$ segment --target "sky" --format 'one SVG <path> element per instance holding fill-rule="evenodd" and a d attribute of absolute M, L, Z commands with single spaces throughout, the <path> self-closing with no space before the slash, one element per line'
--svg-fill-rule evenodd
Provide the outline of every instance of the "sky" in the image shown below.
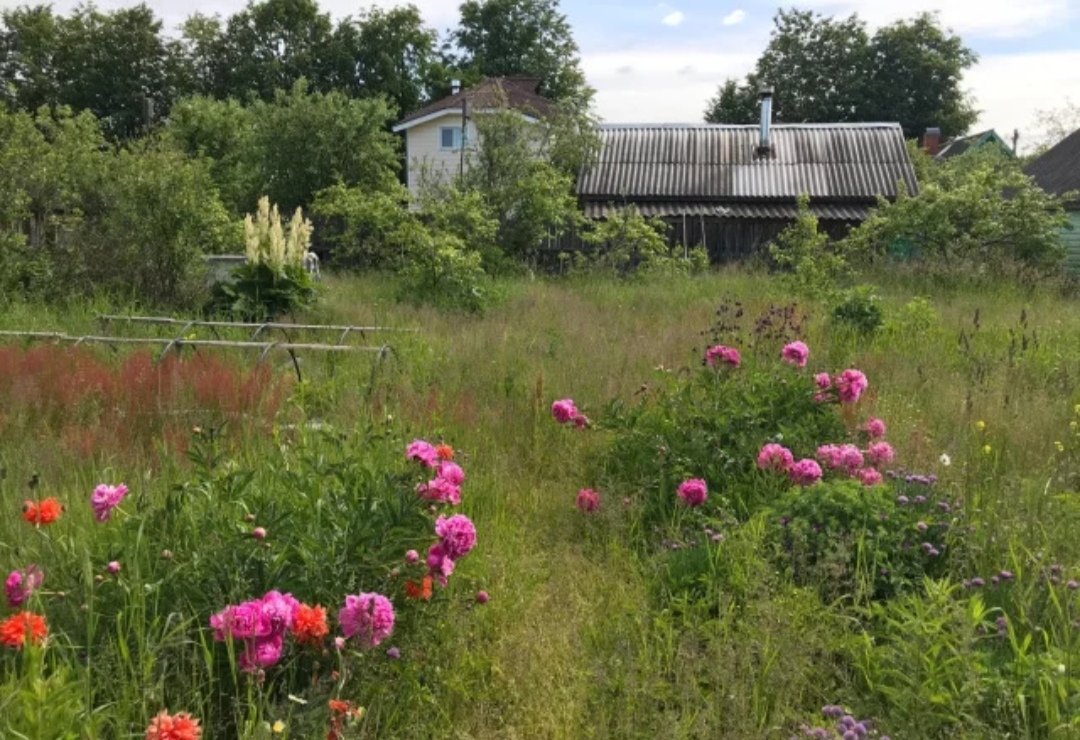
<path fill-rule="evenodd" d="M 598 116 L 609 122 L 700 122 L 707 102 L 723 79 L 748 73 L 767 42 L 777 0 L 562 0 L 561 6 L 574 30 L 587 80 L 596 91 L 595 103 Z M 1080 104 L 1080 0 L 848 0 L 798 0 L 797 7 L 834 15 L 857 13 L 874 27 L 927 10 L 939 12 L 942 22 L 958 34 L 981 58 L 962 80 L 982 114 L 972 131 L 994 128 L 1006 139 L 1018 128 L 1021 148 L 1035 136 L 1037 111 L 1062 107 L 1066 100 Z M 245 0 L 145 0 L 171 29 L 193 12 L 229 14 L 243 6 Z M 413 0 L 430 25 L 442 32 L 456 24 L 459 0 Z M 373 4 L 385 7 L 401 4 L 401 0 L 319 0 L 320 7 L 339 18 Z M 128 0 L 97 0 L 103 10 L 131 4 Z M 54 9 L 66 13 L 77 0 L 55 0 Z M 0 8 L 16 5 L 18 0 L 0 0 Z"/>

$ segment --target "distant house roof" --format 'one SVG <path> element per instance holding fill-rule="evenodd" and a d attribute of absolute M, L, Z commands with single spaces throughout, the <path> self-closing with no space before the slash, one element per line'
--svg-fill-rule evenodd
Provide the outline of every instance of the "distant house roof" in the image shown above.
<path fill-rule="evenodd" d="M 523 77 L 503 77 L 499 78 L 486 78 L 474 86 L 444 97 L 408 114 L 392 128 L 395 132 L 402 131 L 436 117 L 462 111 L 462 102 L 467 100 L 468 108 L 473 111 L 508 107 L 538 119 L 555 111 L 555 103 L 536 92 L 540 82 L 539 78 Z"/>
<path fill-rule="evenodd" d="M 982 148 L 989 145 L 996 146 L 1009 156 L 1014 156 L 1013 149 L 992 129 L 967 136 L 951 139 L 934 157 L 938 159 L 945 159 L 960 155 L 968 151 Z"/>
<path fill-rule="evenodd" d="M 1061 196 L 1074 191 L 1080 192 L 1080 129 L 1074 132 L 1027 165 L 1024 170 L 1044 190 L 1053 195 Z"/>
<path fill-rule="evenodd" d="M 823 208 L 825 203 L 850 206 L 820 214 L 824 217 L 860 220 L 878 196 L 895 198 L 899 181 L 913 194 L 918 186 L 901 127 L 894 123 L 846 123 L 842 124 L 776 124 L 771 127 L 772 154 L 764 157 L 757 155 L 760 130 L 758 125 L 633 125 L 613 124 L 600 126 L 600 149 L 594 162 L 582 169 L 576 191 L 595 217 L 602 217 L 602 203 L 648 202 L 668 215 L 685 213 L 689 203 L 704 204 L 710 215 L 753 218 L 790 217 L 794 201 L 802 194 L 810 195 L 812 207 Z"/>

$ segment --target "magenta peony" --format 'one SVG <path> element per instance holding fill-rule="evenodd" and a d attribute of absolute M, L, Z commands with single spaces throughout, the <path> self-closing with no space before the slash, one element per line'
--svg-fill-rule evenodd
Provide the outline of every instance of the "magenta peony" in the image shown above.
<path fill-rule="evenodd" d="M 394 608 L 390 600 L 379 593 L 362 593 L 358 595 L 346 595 L 345 604 L 338 612 L 338 620 L 344 634 L 348 638 L 356 637 L 362 646 L 370 648 L 378 645 L 392 633 L 395 620 Z"/>
<path fill-rule="evenodd" d="M 873 468 L 865 468 L 857 471 L 857 476 L 864 486 L 874 486 L 882 483 L 883 477 L 880 472 Z"/>
<path fill-rule="evenodd" d="M 105 484 L 98 484 L 91 496 L 91 503 L 96 521 L 100 523 L 108 520 L 111 516 L 112 510 L 119 505 L 128 492 L 127 486 L 122 483 L 116 486 L 112 486 Z"/>
<path fill-rule="evenodd" d="M 574 421 L 575 416 L 579 413 L 572 399 L 562 399 L 553 402 L 551 409 L 552 415 L 558 423 L 563 424 Z"/>
<path fill-rule="evenodd" d="M 443 462 L 438 469 L 438 477 L 443 479 L 456 486 L 461 486 L 465 479 L 465 475 L 461 467 L 455 463 L 451 462 Z"/>
<path fill-rule="evenodd" d="M 705 362 L 710 367 L 714 367 L 720 364 L 724 364 L 734 367 L 738 367 L 741 363 L 741 355 L 737 349 L 721 345 L 717 345 L 707 349 L 705 356 Z"/>
<path fill-rule="evenodd" d="M 579 491 L 576 498 L 576 507 L 583 512 L 588 513 L 596 511 L 600 505 L 600 494 L 593 489 L 585 488 Z"/>
<path fill-rule="evenodd" d="M 450 517 L 440 516 L 435 523 L 435 532 L 441 539 L 441 544 L 447 556 L 453 560 L 457 560 L 465 556 L 476 546 L 476 528 L 468 517 L 458 514 Z"/>
<path fill-rule="evenodd" d="M 696 507 L 701 505 L 707 500 L 707 483 L 702 479 L 689 479 L 682 482 L 677 489 L 677 496 L 687 505 L 691 507 Z"/>
<path fill-rule="evenodd" d="M 769 443 L 762 447 L 757 457 L 757 465 L 760 470 L 773 470 L 781 472 L 785 472 L 790 468 L 794 461 L 793 455 L 790 450 L 776 443 Z"/>
<path fill-rule="evenodd" d="M 877 441 L 869 445 L 866 455 L 872 465 L 877 467 L 891 463 L 895 457 L 895 453 L 892 447 L 888 442 L 882 441 Z"/>
<path fill-rule="evenodd" d="M 795 463 L 789 471 L 789 476 L 795 484 L 803 486 L 808 486 L 812 485 L 820 480 L 822 476 L 822 471 L 817 462 L 811 459 L 802 459 Z"/>
<path fill-rule="evenodd" d="M 5 593 L 8 604 L 13 608 L 18 607 L 25 603 L 33 592 L 40 586 L 44 578 L 44 574 L 38 566 L 30 565 L 24 569 L 11 571 L 5 581 Z"/>
<path fill-rule="evenodd" d="M 846 369 L 840 375 L 836 377 L 835 382 L 839 398 L 842 403 L 854 403 L 858 401 L 862 394 L 868 388 L 868 382 L 866 376 L 860 371 L 856 369 Z"/>
<path fill-rule="evenodd" d="M 886 435 L 886 426 L 883 420 L 873 417 L 868 419 L 863 428 L 871 439 L 878 439 Z"/>
<path fill-rule="evenodd" d="M 801 341 L 795 341 L 786 345 L 782 350 L 781 356 L 783 361 L 794 366 L 801 368 L 806 366 L 809 355 L 809 350 L 806 344 Z"/>
<path fill-rule="evenodd" d="M 407 447 L 406 452 L 407 459 L 416 460 L 426 467 L 433 468 L 437 465 L 439 459 L 437 449 L 428 442 L 420 439 L 412 441 Z"/>

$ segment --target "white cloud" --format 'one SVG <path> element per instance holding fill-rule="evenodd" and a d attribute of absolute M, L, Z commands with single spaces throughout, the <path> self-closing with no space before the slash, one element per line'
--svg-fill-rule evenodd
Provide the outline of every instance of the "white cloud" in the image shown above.
<path fill-rule="evenodd" d="M 741 9 L 737 9 L 727 15 L 722 20 L 722 24 L 725 26 L 730 26 L 740 24 L 746 17 L 746 12 Z"/>
<path fill-rule="evenodd" d="M 685 15 L 682 11 L 676 10 L 670 13 L 669 13 L 662 18 L 662 24 L 672 27 L 678 27 L 685 19 Z"/>
<path fill-rule="evenodd" d="M 683 51 L 664 48 L 654 48 L 604 53 L 584 53 L 582 63 L 589 83 L 597 90 L 595 102 L 598 114 L 606 121 L 633 123 L 702 121 L 706 102 L 714 95 L 719 84 L 728 77 L 745 75 L 753 66 L 757 53 L 722 53 L 694 50 Z"/>
<path fill-rule="evenodd" d="M 977 131 L 994 128 L 1002 138 L 1010 142 L 1013 130 L 1018 129 L 1020 133 L 1019 147 L 1022 152 L 1035 143 L 1033 139 L 1038 132 L 1036 111 L 1061 107 L 1070 91 L 1080 90 L 1080 50 L 1072 51 L 987 55 L 965 76 L 964 84 L 970 88 L 982 113 L 972 130 Z"/>
<path fill-rule="evenodd" d="M 846 15 L 855 12 L 873 25 L 881 25 L 925 11 L 938 11 L 943 24 L 961 34 L 988 37 L 1013 37 L 1030 35 L 1064 22 L 1077 11 L 1075 5 L 1070 10 L 1070 0 L 947 0 L 891 3 L 874 0 L 802 0 L 800 7 L 832 14 Z"/>

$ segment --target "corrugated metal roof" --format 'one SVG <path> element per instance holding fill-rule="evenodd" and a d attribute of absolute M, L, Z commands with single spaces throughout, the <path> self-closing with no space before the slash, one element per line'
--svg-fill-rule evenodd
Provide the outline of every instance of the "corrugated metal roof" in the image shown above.
<path fill-rule="evenodd" d="M 1034 160 L 1025 168 L 1025 172 L 1034 179 L 1036 183 L 1048 193 L 1060 196 L 1073 191 L 1080 191 L 1080 128 Z M 1070 208 L 1074 210 L 1078 209 L 1078 204 L 1070 204 Z"/>
<path fill-rule="evenodd" d="M 794 219 L 798 212 L 796 203 L 778 202 L 741 203 L 723 202 L 671 202 L 637 201 L 631 203 L 588 201 L 583 204 L 584 213 L 587 218 L 596 219 L 606 218 L 633 205 L 645 218 L 662 217 L 701 217 L 783 219 Z M 810 210 L 818 219 L 849 221 L 861 221 L 867 217 L 871 208 L 867 205 L 853 204 L 826 204 L 811 204 Z"/>
<path fill-rule="evenodd" d="M 612 198 L 696 199 L 709 200 L 772 198 L 793 199 L 804 193 L 812 198 L 871 201 L 877 196 L 895 197 L 898 181 L 903 181 L 910 192 L 917 192 L 917 183 L 899 124 L 862 124 L 776 124 L 771 129 L 773 151 L 767 158 L 756 155 L 759 126 L 702 125 L 607 125 L 599 127 L 600 147 L 595 162 L 583 169 L 578 182 L 578 193 L 583 199 Z"/>

